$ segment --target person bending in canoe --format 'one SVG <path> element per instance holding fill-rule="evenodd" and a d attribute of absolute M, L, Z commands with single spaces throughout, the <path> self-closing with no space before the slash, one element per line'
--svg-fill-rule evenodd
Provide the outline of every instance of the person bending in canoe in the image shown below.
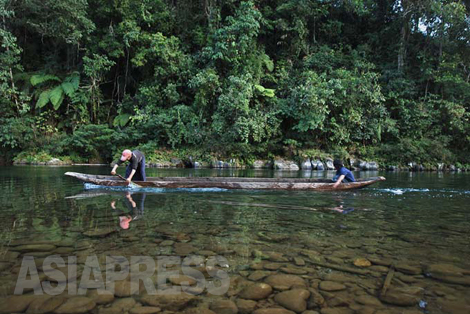
<path fill-rule="evenodd" d="M 334 183 L 333 188 L 337 188 L 339 184 L 343 182 L 344 183 L 354 182 L 356 181 L 353 174 L 352 173 L 349 169 L 345 168 L 341 160 L 336 159 L 333 163 L 334 166 L 337 171 L 333 179 Z"/>
<path fill-rule="evenodd" d="M 116 163 L 111 172 L 112 176 L 116 174 L 116 170 L 118 166 L 127 161 L 130 163 L 127 165 L 125 178 L 129 185 L 131 180 L 135 178 L 135 181 L 146 181 L 145 164 L 145 157 L 143 153 L 138 150 L 132 151 L 128 149 L 124 150 L 120 159 Z"/>

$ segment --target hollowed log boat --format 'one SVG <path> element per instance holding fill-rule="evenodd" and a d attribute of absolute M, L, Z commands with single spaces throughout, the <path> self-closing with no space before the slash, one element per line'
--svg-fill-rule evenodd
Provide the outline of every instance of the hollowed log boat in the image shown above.
<path fill-rule="evenodd" d="M 266 190 L 316 190 L 320 191 L 337 190 L 349 190 L 362 188 L 377 182 L 385 180 L 385 177 L 375 177 L 359 179 L 355 182 L 349 183 L 342 183 L 337 188 L 333 188 L 334 182 L 328 179 L 283 178 L 225 177 L 150 177 L 145 181 L 136 181 L 134 182 L 144 188 L 168 188 L 172 189 L 177 188 L 210 188 L 233 189 Z M 127 186 L 127 182 L 115 176 L 99 175 L 93 175 L 74 172 L 66 172 L 64 175 L 76 178 L 81 181 L 92 184 L 110 187 L 123 187 Z"/>

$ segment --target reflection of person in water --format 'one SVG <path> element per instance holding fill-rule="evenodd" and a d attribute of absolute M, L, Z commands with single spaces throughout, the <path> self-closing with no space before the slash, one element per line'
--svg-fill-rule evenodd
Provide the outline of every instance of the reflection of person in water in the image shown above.
<path fill-rule="evenodd" d="M 144 204 L 146 195 L 145 193 L 133 194 L 127 192 L 123 201 L 124 205 L 127 209 L 127 211 L 120 211 L 119 216 L 119 224 L 121 228 L 127 230 L 130 226 L 130 222 L 141 218 L 144 214 Z M 111 207 L 116 211 L 116 202 L 114 199 L 111 203 Z"/>
<path fill-rule="evenodd" d="M 330 210 L 336 211 L 343 214 L 347 214 L 355 210 L 354 209 L 353 207 L 346 207 L 344 204 L 344 200 L 341 198 L 335 198 L 336 206 L 334 207 L 328 207 L 329 211 Z"/>

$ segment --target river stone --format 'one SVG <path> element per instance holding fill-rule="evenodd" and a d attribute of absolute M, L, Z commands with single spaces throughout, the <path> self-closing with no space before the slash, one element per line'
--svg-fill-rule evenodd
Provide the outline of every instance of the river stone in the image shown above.
<path fill-rule="evenodd" d="M 354 311 L 348 308 L 344 307 L 338 307 L 334 308 L 325 308 L 321 309 L 320 313 L 323 314 L 353 314 L 354 312 Z"/>
<path fill-rule="evenodd" d="M 465 303 L 462 299 L 458 302 L 444 300 L 440 298 L 436 301 L 440 308 L 442 308 L 447 313 L 459 313 L 466 314 L 470 313 L 470 305 Z"/>
<path fill-rule="evenodd" d="M 410 306 L 417 305 L 419 301 L 419 297 L 415 295 L 407 293 L 398 289 L 394 289 L 392 290 L 388 290 L 385 295 L 380 295 L 380 300 L 386 303 L 387 303 L 400 306 Z"/>
<path fill-rule="evenodd" d="M 239 297 L 244 298 L 242 299 L 259 300 L 264 299 L 268 297 L 272 292 L 272 288 L 269 284 L 263 283 L 256 283 L 254 284 L 249 286 L 245 288 L 239 293 Z"/>
<path fill-rule="evenodd" d="M 254 314 L 295 314 L 295 312 L 287 310 L 288 309 L 278 308 L 265 308 L 263 309 L 258 309 L 251 313 Z"/>
<path fill-rule="evenodd" d="M 83 235 L 90 237 L 105 237 L 110 234 L 116 232 L 116 230 L 111 228 L 105 228 L 103 229 L 91 230 L 84 232 L 83 231 Z"/>
<path fill-rule="evenodd" d="M 75 246 L 76 242 L 76 240 L 71 238 L 65 238 L 53 244 L 56 245 L 58 247 L 71 247 Z"/>
<path fill-rule="evenodd" d="M 277 270 L 283 266 L 285 264 L 275 263 L 269 263 L 264 265 L 264 269 L 269 270 Z"/>
<path fill-rule="evenodd" d="M 329 263 L 338 264 L 340 265 L 344 263 L 343 259 L 338 257 L 330 256 L 326 256 L 325 258 Z"/>
<path fill-rule="evenodd" d="M 294 257 L 294 260 L 293 258 L 294 263 L 298 266 L 305 266 L 306 262 L 305 264 L 305 260 L 299 257 Z"/>
<path fill-rule="evenodd" d="M 216 313 L 207 308 L 203 307 L 195 307 L 193 308 L 189 308 L 184 310 L 182 313 L 187 314 L 214 314 Z"/>
<path fill-rule="evenodd" d="M 386 273 L 389 271 L 389 268 L 384 266 L 376 265 L 372 265 L 374 266 L 369 267 L 369 271 L 370 270 L 375 272 Z"/>
<path fill-rule="evenodd" d="M 368 259 L 370 261 L 374 264 L 378 265 L 383 266 L 389 267 L 392 263 L 393 262 L 392 259 L 388 258 L 381 257 L 375 256 L 369 256 Z"/>
<path fill-rule="evenodd" d="M 132 295 L 138 294 L 139 293 L 139 289 L 144 289 L 143 284 L 138 284 L 140 283 L 133 281 L 135 282 L 125 280 L 121 280 L 119 281 L 115 281 L 114 285 L 114 295 L 118 297 L 129 297 Z"/>
<path fill-rule="evenodd" d="M 320 289 L 324 291 L 340 291 L 346 289 L 346 286 L 340 283 L 335 282 L 331 281 L 322 281 L 319 286 Z"/>
<path fill-rule="evenodd" d="M 418 267 L 409 265 L 404 263 L 397 263 L 394 265 L 397 270 L 404 273 L 412 275 L 417 275 L 422 273 L 422 269 Z"/>
<path fill-rule="evenodd" d="M 25 252 L 50 252 L 57 248 L 55 247 L 57 246 L 50 244 L 30 244 L 26 245 L 23 245 L 12 248 L 11 249 L 16 251 Z"/>
<path fill-rule="evenodd" d="M 175 254 L 177 255 L 184 256 L 189 255 L 197 250 L 194 246 L 188 243 L 175 243 L 174 246 Z"/>
<path fill-rule="evenodd" d="M 442 275 L 459 276 L 463 276 L 464 270 L 451 264 L 433 264 L 426 267 L 426 272 L 430 274 L 431 276 L 434 275 Z"/>
<path fill-rule="evenodd" d="M 192 286 L 196 284 L 197 282 L 195 278 L 189 276 L 181 275 L 181 274 L 177 277 L 170 277 L 169 280 L 172 284 L 182 286 Z"/>
<path fill-rule="evenodd" d="M 1 254 L 0 255 L 0 261 L 3 262 L 15 262 L 17 258 L 20 254 L 20 252 L 12 251 L 8 251 L 8 252 Z"/>
<path fill-rule="evenodd" d="M 310 297 L 310 291 L 303 289 L 292 289 L 294 290 L 285 291 L 277 294 L 274 299 L 277 303 L 286 308 L 295 312 L 300 313 L 307 309 L 307 304 L 306 300 Z"/>
<path fill-rule="evenodd" d="M 303 170 L 312 170 L 312 161 L 308 158 L 301 163 L 301 167 L 299 167 Z"/>
<path fill-rule="evenodd" d="M 175 242 L 172 240 L 165 240 L 161 242 L 160 245 L 161 246 L 172 246 Z"/>
<path fill-rule="evenodd" d="M 87 297 L 72 297 L 74 298 L 67 299 L 67 301 L 55 310 L 54 313 L 61 314 L 85 313 L 92 310 L 96 305 L 96 303 L 91 299 Z"/>
<path fill-rule="evenodd" d="M 360 267 L 368 267 L 372 265 L 370 261 L 364 258 L 358 258 L 354 260 L 354 265 Z"/>
<path fill-rule="evenodd" d="M 333 160 L 329 158 L 325 160 L 325 162 L 327 170 L 333 170 L 335 169 L 333 164 Z"/>
<path fill-rule="evenodd" d="M 11 264 L 7 262 L 0 262 L 0 272 L 1 272 L 10 268 L 11 268 Z"/>
<path fill-rule="evenodd" d="M 297 268 L 292 267 L 294 266 L 290 266 L 286 267 L 281 267 L 280 270 L 281 271 L 288 274 L 299 275 L 304 275 L 308 273 L 305 269 Z"/>
<path fill-rule="evenodd" d="M 381 306 L 382 304 L 377 298 L 369 295 L 362 295 L 355 298 L 355 300 L 356 302 L 364 305 L 377 306 Z"/>
<path fill-rule="evenodd" d="M 43 269 L 42 270 L 46 277 L 46 279 L 52 282 L 61 282 L 59 283 L 75 281 L 80 275 L 80 271 L 78 269 L 76 265 L 69 265 L 67 264 L 63 267 L 58 267 L 57 265 L 53 264 Z M 61 277 L 65 277 L 61 280 L 59 281 L 56 279 Z M 69 272 L 71 273 L 69 277 Z"/>
<path fill-rule="evenodd" d="M 161 311 L 161 309 L 157 307 L 153 307 L 142 306 L 133 308 L 128 312 L 131 314 L 153 314 L 157 313 Z"/>
<path fill-rule="evenodd" d="M 252 272 L 248 277 L 249 280 L 256 281 L 260 280 L 271 274 L 272 273 L 268 271 L 264 271 L 259 270 Z"/>
<path fill-rule="evenodd" d="M 218 314 L 234 314 L 238 313 L 238 308 L 234 302 L 230 300 L 215 300 L 210 306 L 210 310 L 211 310 Z"/>
<path fill-rule="evenodd" d="M 325 170 L 325 165 L 319 160 L 317 160 L 312 163 L 312 168 L 317 170 L 321 171 Z"/>
<path fill-rule="evenodd" d="M 266 283 L 274 287 L 275 286 L 286 286 L 290 288 L 291 287 L 295 285 L 296 286 L 304 286 L 306 285 L 304 280 L 300 277 L 295 275 L 283 274 L 277 274 L 267 277 L 265 280 Z"/>
<path fill-rule="evenodd" d="M 111 307 L 116 309 L 120 309 L 121 312 L 124 312 L 129 310 L 133 308 L 136 304 L 136 302 L 134 298 L 130 297 L 127 298 L 117 299 L 112 303 Z"/>
<path fill-rule="evenodd" d="M 307 304 L 308 306 L 308 308 L 321 308 L 325 306 L 325 300 L 323 296 L 316 290 L 312 288 L 309 288 L 309 290 L 311 294 Z"/>
<path fill-rule="evenodd" d="M 26 313 L 31 314 L 37 314 L 48 313 L 52 312 L 65 302 L 68 298 L 61 296 L 56 296 L 54 297 L 45 295 L 41 298 L 35 299 L 29 306 L 26 312 Z"/>
<path fill-rule="evenodd" d="M 325 275 L 322 279 L 325 281 L 347 282 L 353 282 L 357 281 L 357 278 L 347 274 L 338 272 L 333 272 Z"/>
<path fill-rule="evenodd" d="M 238 308 L 240 313 L 243 314 L 248 314 L 254 311 L 255 308 L 257 304 L 257 302 L 252 300 L 237 299 L 236 302 L 237 308 Z"/>
<path fill-rule="evenodd" d="M 34 300 L 39 298 L 43 298 L 42 296 L 28 295 L 22 295 L 20 296 L 12 296 L 5 298 L 1 298 L 0 301 L 0 313 L 3 314 L 7 314 L 24 312 L 28 307 Z"/>
<path fill-rule="evenodd" d="M 265 252 L 271 261 L 276 262 L 284 263 L 289 261 L 290 260 L 282 255 L 284 254 L 277 252 Z M 284 240 L 284 238 L 282 237 L 276 237 L 272 235 L 270 235 L 271 239 L 276 242 Z"/>
<path fill-rule="evenodd" d="M 196 297 L 192 295 L 188 295 L 182 292 L 178 294 L 172 294 L 164 295 L 166 294 L 149 295 L 145 295 L 141 298 L 141 302 L 147 305 L 152 306 L 159 307 L 163 310 L 174 311 L 178 311 L 186 307 L 194 301 Z"/>
<path fill-rule="evenodd" d="M 66 255 L 71 253 L 75 251 L 75 249 L 71 247 L 57 247 L 59 248 L 55 249 L 54 254 L 62 255 Z"/>
<path fill-rule="evenodd" d="M 95 303 L 99 305 L 106 304 L 110 303 L 114 301 L 114 294 L 109 291 L 100 289 L 90 289 L 88 290 L 87 291 L 87 297 L 88 297 L 94 301 Z"/>

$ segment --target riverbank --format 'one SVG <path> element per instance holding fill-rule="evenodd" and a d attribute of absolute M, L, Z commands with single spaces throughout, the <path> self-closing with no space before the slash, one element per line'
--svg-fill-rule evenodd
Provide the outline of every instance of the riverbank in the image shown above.
<path fill-rule="evenodd" d="M 317 153 L 317 156 L 305 157 L 305 152 L 287 157 L 275 157 L 263 159 L 258 159 L 244 160 L 234 157 L 226 157 L 228 158 L 217 157 L 213 154 L 202 154 L 199 152 L 195 154 L 190 154 L 180 151 L 160 150 L 162 151 L 146 153 L 147 159 L 147 167 L 152 168 L 204 168 L 227 169 L 271 169 L 285 171 L 293 171 L 310 170 L 315 171 L 334 170 L 333 161 L 333 156 L 327 153 Z M 465 165 L 458 163 L 452 164 L 441 162 L 428 162 L 424 163 L 412 162 L 405 164 L 393 164 L 382 161 L 361 159 L 351 156 L 343 159 L 345 166 L 350 169 L 356 171 L 374 171 L 378 170 L 397 171 L 440 171 L 461 172 L 470 171 L 470 164 Z M 113 164 L 96 158 L 86 160 L 82 158 L 77 159 L 69 156 L 52 156 L 46 153 L 21 153 L 10 162 L 5 164 L 22 165 L 59 166 L 72 165 L 106 166 Z"/>

